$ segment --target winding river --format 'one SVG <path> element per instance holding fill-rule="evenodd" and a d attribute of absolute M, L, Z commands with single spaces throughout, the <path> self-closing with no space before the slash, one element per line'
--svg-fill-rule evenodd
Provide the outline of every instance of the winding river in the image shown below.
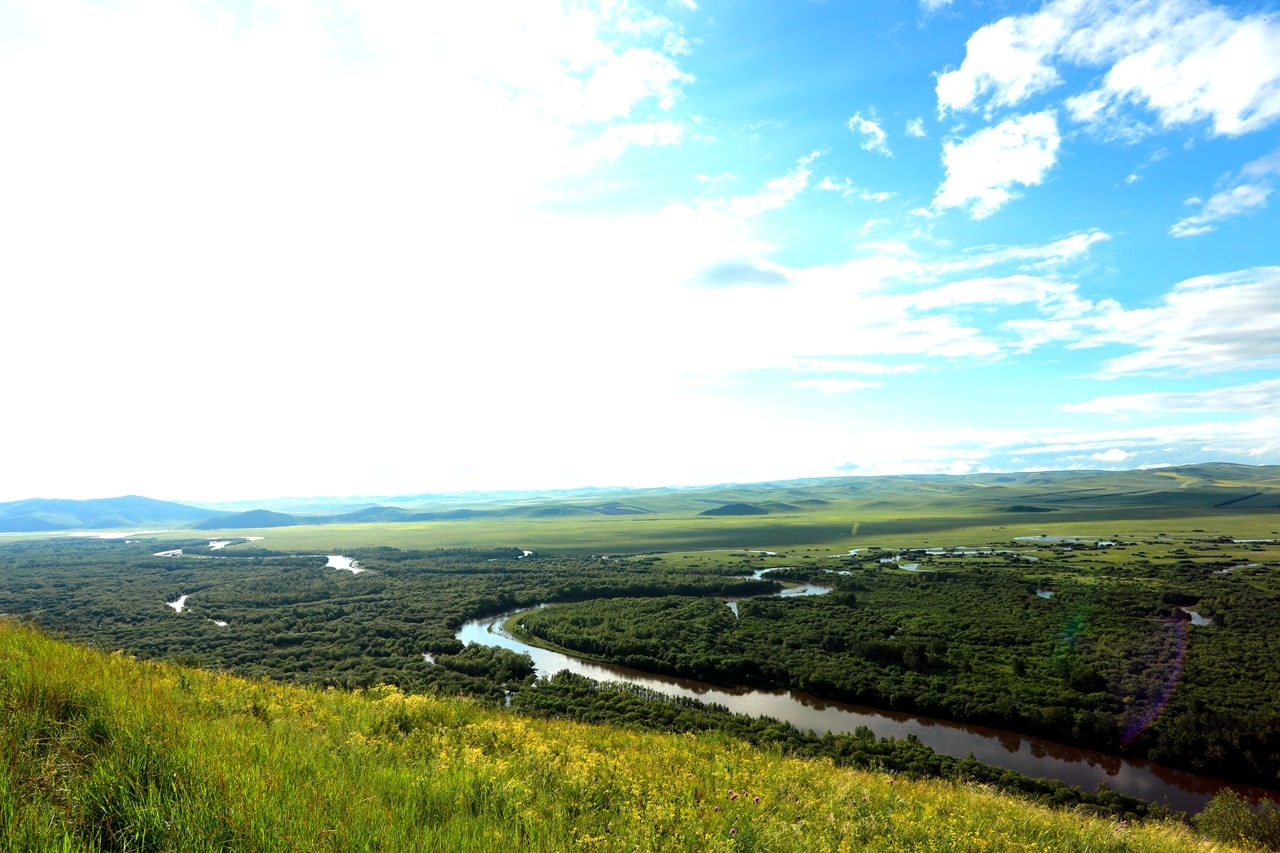
<path fill-rule="evenodd" d="M 1126 759 L 1010 732 L 829 701 L 799 691 L 728 688 L 691 680 L 656 675 L 613 665 L 585 660 L 523 643 L 501 629 L 504 621 L 515 613 L 466 622 L 456 635 L 460 641 L 502 647 L 531 656 L 539 676 L 546 677 L 565 669 L 598 681 L 628 682 L 665 695 L 687 697 L 724 706 L 732 712 L 780 719 L 805 732 L 844 734 L 866 725 L 879 737 L 905 738 L 911 734 L 939 753 L 961 758 L 972 754 L 978 761 L 1037 778 L 1053 778 L 1092 792 L 1103 782 L 1113 790 L 1190 813 L 1199 812 L 1218 790 L 1228 786 L 1254 798 L 1276 794 L 1168 768 L 1139 759 Z M 819 594 L 827 590 L 821 587 L 789 588 L 787 594 Z"/>

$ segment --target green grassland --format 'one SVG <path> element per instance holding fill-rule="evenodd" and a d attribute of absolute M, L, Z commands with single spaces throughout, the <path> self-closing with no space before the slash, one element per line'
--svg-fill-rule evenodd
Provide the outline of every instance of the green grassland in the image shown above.
<path fill-rule="evenodd" d="M 536 719 L 479 707 L 465 699 L 407 695 L 391 687 L 353 693 L 302 688 L 144 662 L 55 642 L 11 623 L 0 623 L 0 826 L 0 848 L 9 851 L 454 851 L 908 851 L 1227 851 L 1239 848 L 1208 840 L 1185 824 L 1156 820 L 1133 823 L 1038 807 L 981 786 L 906 779 L 789 758 L 718 735 L 662 735 Z"/>
<path fill-rule="evenodd" d="M 225 532 L 263 536 L 282 549 L 326 549 L 381 545 L 403 548 L 514 546 L 556 553 L 626 553 L 727 548 L 783 549 L 810 546 L 844 550 L 868 544 L 896 547 L 979 545 L 1044 532 L 1104 537 L 1123 529 L 1130 537 L 1195 531 L 1241 538 L 1280 536 L 1280 468 L 1228 465 L 1205 465 L 1132 472 L 1056 472 L 928 478 L 918 477 L 841 478 L 701 488 L 594 491 L 588 496 L 475 502 L 467 519 L 365 524 L 320 524 Z M 767 515 L 702 515 L 709 509 L 737 503 L 768 509 Z M 621 515 L 600 514 L 600 505 L 616 500 L 643 512 Z"/>

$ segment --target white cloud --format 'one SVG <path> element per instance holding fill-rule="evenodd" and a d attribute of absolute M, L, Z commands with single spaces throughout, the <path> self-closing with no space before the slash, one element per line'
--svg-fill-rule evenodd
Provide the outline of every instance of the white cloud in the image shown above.
<path fill-rule="evenodd" d="M 841 394 L 881 387 L 882 383 L 873 381 L 848 378 L 815 378 L 798 380 L 792 383 L 793 387 L 813 389 L 825 394 Z"/>
<path fill-rule="evenodd" d="M 931 14 L 941 10 L 951 5 L 954 0 L 920 0 L 920 8 L 927 14 Z"/>
<path fill-rule="evenodd" d="M 1072 60 L 1113 62 L 1100 87 L 1089 93 L 1091 102 L 1078 118 L 1085 121 L 1109 118 L 1118 105 L 1131 102 L 1154 112 L 1162 125 L 1168 127 L 1210 121 L 1214 135 L 1234 136 L 1264 128 L 1280 116 L 1280 22 L 1259 14 L 1234 18 L 1229 9 L 1186 0 L 1132 4 L 1108 20 L 1076 35 L 1066 54 Z"/>
<path fill-rule="evenodd" d="M 858 447 L 875 448 L 854 456 L 841 467 L 839 472 L 862 475 L 913 473 L 937 474 L 978 471 L 1039 470 L 1093 467 L 1100 463 L 1129 467 L 1202 461 L 1206 458 L 1245 460 L 1276 452 L 1280 418 L 1262 417 L 1239 422 L 1209 422 L 1117 428 L 1075 428 L 1071 427 L 937 430 L 906 426 L 892 431 L 862 432 L 855 438 Z"/>
<path fill-rule="evenodd" d="M 815 189 L 828 192 L 838 192 L 846 198 L 857 198 L 863 201 L 882 203 L 894 197 L 894 193 L 886 191 L 873 191 L 856 186 L 849 177 L 839 181 L 829 176 L 825 176 L 817 185 Z"/>
<path fill-rule="evenodd" d="M 797 159 L 795 166 L 786 175 L 770 179 L 760 191 L 749 195 L 738 196 L 715 205 L 735 216 L 747 218 L 755 217 L 766 212 L 783 208 L 810 185 L 812 174 L 811 164 L 821 155 L 818 151 Z"/>
<path fill-rule="evenodd" d="M 1083 259 L 1097 246 L 1111 240 L 1110 235 L 1097 229 L 1082 232 L 1078 232 L 1041 245 L 982 247 L 974 251 L 957 255 L 931 265 L 931 274 L 935 276 L 960 271 L 981 269 L 1003 264 L 1016 264 L 1019 268 L 1036 270 L 1057 267 Z"/>
<path fill-rule="evenodd" d="M 1014 186 L 1037 186 L 1056 162 L 1060 139 L 1055 115 L 1051 110 L 1007 119 L 997 125 L 981 130 L 958 142 L 944 142 L 943 161 L 947 174 L 933 201 L 933 208 L 938 211 L 960 207 L 967 208 L 974 219 L 986 218 L 1017 196 Z"/>
<path fill-rule="evenodd" d="M 1078 403 L 1068 404 L 1061 407 L 1066 412 L 1120 416 L 1132 414 L 1163 415 L 1173 412 L 1202 414 L 1212 412 L 1254 414 L 1280 414 L 1280 378 L 1236 386 L 1231 386 L 1198 391 L 1173 391 L 1104 396 Z"/>
<path fill-rule="evenodd" d="M 861 137 L 860 146 L 865 150 L 880 154 L 887 157 L 893 157 L 892 153 L 887 144 L 887 135 L 880 125 L 876 114 L 874 110 L 865 118 L 860 112 L 855 114 L 848 120 L 847 125 L 850 130 Z"/>
<path fill-rule="evenodd" d="M 971 36 L 966 45 L 966 55 L 960 68 L 937 75 L 936 92 L 940 117 L 951 111 L 962 111 L 974 108 L 982 96 L 987 96 L 992 107 L 1015 106 L 1034 94 L 1057 85 L 1060 81 L 1059 74 L 1050 62 L 1067 33 L 1068 22 L 1059 15 L 1049 13 L 1050 6 L 1039 14 L 1008 17 L 982 27 Z"/>
<path fill-rule="evenodd" d="M 1073 293 L 1075 287 L 1023 274 L 1004 277 L 983 277 L 947 283 L 938 287 L 918 292 L 913 299 L 913 304 L 924 310 L 933 310 L 968 305 L 992 306 L 1050 302 L 1064 292 Z"/>
<path fill-rule="evenodd" d="M 1064 82 L 1057 64 L 1106 69 L 1100 86 L 1070 95 L 1065 101 L 1071 118 L 1106 135 L 1132 139 L 1147 132 L 1142 119 L 1127 108 L 1138 107 L 1151 114 L 1165 128 L 1208 122 L 1214 135 L 1234 136 L 1263 129 L 1280 117 L 1280 22 L 1267 14 L 1235 15 L 1229 6 L 1214 6 L 1202 0 L 1054 0 L 1033 13 L 1007 17 L 981 28 L 970 37 L 961 67 L 938 74 L 936 90 L 939 114 L 984 106 L 986 111 L 1015 106 Z"/>
<path fill-rule="evenodd" d="M 1280 366 L 1280 314 L 1274 307 L 1280 304 L 1280 267 L 1267 267 L 1230 274 L 1200 277 L 1178 283 L 1159 306 L 1113 314 L 1103 319 L 1104 330 L 1084 343 L 1118 342 L 1137 347 L 1139 351 L 1107 360 L 1099 373 L 1102 378 L 1137 373 L 1204 373 Z"/>
<path fill-rule="evenodd" d="M 1196 236 L 1213 230 L 1216 224 L 1225 219 L 1259 210 L 1265 208 L 1274 189 L 1272 178 L 1280 172 L 1280 149 L 1245 165 L 1230 187 L 1214 194 L 1206 201 L 1202 202 L 1197 198 L 1188 200 L 1187 204 L 1202 204 L 1202 209 L 1197 213 L 1176 222 L 1170 229 L 1170 234 L 1175 237 Z"/>
<path fill-rule="evenodd" d="M 856 359 L 836 358 L 797 358 L 789 365 L 790 369 L 800 373 L 850 373 L 862 375 L 891 375 L 915 373 L 929 369 L 927 365 L 920 363 L 903 363 L 887 364 Z"/>
<path fill-rule="evenodd" d="M 905 132 L 907 136 L 918 138 L 924 138 L 927 134 L 924 124 L 923 118 L 914 118 L 908 120 L 905 127 Z"/>
<path fill-rule="evenodd" d="M 692 53 L 692 48 L 689 42 L 683 35 L 673 32 L 669 32 L 664 35 L 663 42 L 663 51 L 672 55 L 687 55 Z"/>
<path fill-rule="evenodd" d="M 1125 463 L 1132 468 L 1136 459 L 1156 465 L 1188 463 L 1209 458 L 1233 458 L 1252 457 L 1276 451 L 1280 418 L 1266 415 L 1241 421 L 1205 421 L 1186 423 L 1082 429 L 1066 427 L 988 435 L 989 446 L 1024 456 L 1050 457 L 1053 467 L 1061 468 L 1071 456 L 1086 461 L 1117 450 L 1130 454 Z"/>
<path fill-rule="evenodd" d="M 1274 369 L 1280 365 L 1280 314 L 1274 307 L 1280 304 L 1280 267 L 1259 267 L 1231 273 L 1197 277 L 1177 283 L 1156 306 L 1128 309 L 1109 299 L 1093 304 L 1080 299 L 1069 305 L 1071 311 L 1041 319 L 1023 319 L 1007 321 L 1004 327 L 1022 336 L 1020 350 L 1025 352 L 1052 342 L 1065 342 L 1073 348 L 1120 346 L 1133 351 L 1105 360 L 1093 377 L 1107 379 L 1131 375 L 1190 375 L 1257 369 Z"/>

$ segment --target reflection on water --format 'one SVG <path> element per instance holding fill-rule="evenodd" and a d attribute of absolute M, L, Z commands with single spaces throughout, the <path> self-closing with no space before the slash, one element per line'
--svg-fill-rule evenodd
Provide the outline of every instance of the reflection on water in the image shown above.
<path fill-rule="evenodd" d="M 348 571 L 354 574 L 362 573 L 366 570 L 358 566 L 358 562 L 351 558 L 339 555 L 325 555 L 329 557 L 325 567 Z"/>
<path fill-rule="evenodd" d="M 878 737 L 905 738 L 911 734 L 939 753 L 961 758 L 971 755 L 978 761 L 1036 778 L 1053 778 L 1092 792 L 1102 782 L 1113 790 L 1191 813 L 1201 811 L 1210 798 L 1228 783 L 1137 760 L 1125 759 L 1010 732 L 835 702 L 796 691 L 721 687 L 687 679 L 659 676 L 623 667 L 591 662 L 524 644 L 502 630 L 506 615 L 467 622 L 456 635 L 461 642 L 497 646 L 528 654 L 533 660 L 539 677 L 548 677 L 563 669 L 599 681 L 628 682 L 664 695 L 690 698 L 723 706 L 735 713 L 774 718 L 789 723 L 802 732 L 850 734 L 862 725 L 871 728 Z M 1233 785 L 1238 790 L 1257 798 L 1267 792 Z"/>

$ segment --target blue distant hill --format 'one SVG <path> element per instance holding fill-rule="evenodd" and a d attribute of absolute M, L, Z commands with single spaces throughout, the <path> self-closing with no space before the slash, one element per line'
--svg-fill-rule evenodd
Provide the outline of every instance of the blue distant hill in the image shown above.
<path fill-rule="evenodd" d="M 115 498 L 77 500 L 36 498 L 0 504 L 0 532 L 35 532 L 69 530 L 98 530 L 158 526 L 185 526 L 210 516 L 210 510 L 192 506 L 131 495 Z"/>
<path fill-rule="evenodd" d="M 1039 471 L 958 475 L 855 476 L 665 488 L 588 488 L 572 490 L 409 495 L 378 499 L 365 498 L 285 499 L 201 507 L 134 496 L 87 500 L 31 499 L 0 504 L 0 533 L 181 528 L 204 530 L 256 529 L 300 525 L 527 519 L 532 522 L 574 518 L 643 516 L 692 517 L 792 516 L 824 512 L 843 502 L 855 501 L 861 509 L 911 508 L 912 512 L 951 513 L 987 512 L 1027 517 L 1036 514 L 1147 512 L 1152 510 L 1272 512 L 1280 508 L 1280 466 L 1251 466 L 1223 463 L 1203 463 L 1165 468 L 1127 471 Z"/>

